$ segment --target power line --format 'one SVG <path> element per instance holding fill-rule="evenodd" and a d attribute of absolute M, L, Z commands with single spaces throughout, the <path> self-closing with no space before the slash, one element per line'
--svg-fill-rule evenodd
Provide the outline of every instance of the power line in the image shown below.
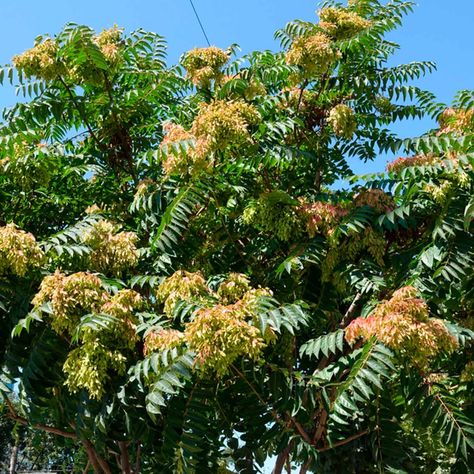
<path fill-rule="evenodd" d="M 204 36 L 207 42 L 208 46 L 210 46 L 210 42 L 202 23 L 199 16 L 197 11 L 194 5 L 193 0 L 189 0 L 189 2 L 191 5 L 196 17 L 201 29 Z"/>

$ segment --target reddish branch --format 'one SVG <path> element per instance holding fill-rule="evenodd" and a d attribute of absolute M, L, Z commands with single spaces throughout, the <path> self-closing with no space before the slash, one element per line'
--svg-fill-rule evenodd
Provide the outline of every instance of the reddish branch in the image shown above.
<path fill-rule="evenodd" d="M 349 437 L 343 440 L 337 442 L 329 446 L 322 448 L 316 450 L 319 452 L 324 452 L 349 443 L 356 439 L 357 439 L 368 434 L 368 430 L 363 430 L 365 431 L 360 432 Z"/>
<path fill-rule="evenodd" d="M 41 424 L 32 424 L 25 418 L 19 415 L 16 411 L 13 405 L 6 395 L 4 395 L 5 401 L 9 410 L 9 417 L 16 422 L 26 426 L 29 426 L 33 428 L 71 439 L 77 439 L 76 434 L 62 429 L 50 426 Z"/>
<path fill-rule="evenodd" d="M 127 447 L 127 443 L 123 441 L 118 441 L 117 443 L 120 449 L 121 457 L 121 461 L 120 463 L 123 474 L 131 474 L 131 468 L 129 456 Z"/>

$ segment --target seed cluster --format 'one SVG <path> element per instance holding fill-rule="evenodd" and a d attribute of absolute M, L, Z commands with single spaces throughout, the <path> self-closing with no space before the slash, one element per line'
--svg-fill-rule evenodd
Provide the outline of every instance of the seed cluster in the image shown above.
<path fill-rule="evenodd" d="M 209 308 L 204 308 L 198 311 L 193 321 L 187 325 L 185 332 L 186 341 L 190 349 L 196 352 L 198 363 L 202 371 L 216 373 L 219 377 L 227 374 L 231 365 L 237 358 L 244 356 L 255 360 L 259 358 L 265 344 L 259 329 L 247 322 L 247 313 L 241 303 L 236 303 L 232 305 L 219 305 Z"/>
<path fill-rule="evenodd" d="M 347 211 L 343 206 L 321 201 L 310 203 L 302 202 L 300 206 L 300 211 L 306 223 L 306 227 L 308 234 L 311 238 L 318 234 L 322 234 L 328 236 L 332 234 L 334 228 L 347 213 Z"/>
<path fill-rule="evenodd" d="M 411 157 L 400 157 L 391 162 L 387 166 L 387 171 L 392 172 L 398 172 L 408 167 L 415 166 L 427 166 L 435 164 L 439 162 L 439 158 L 432 154 L 427 155 L 418 155 Z"/>
<path fill-rule="evenodd" d="M 201 274 L 179 271 L 162 282 L 157 292 L 158 300 L 164 303 L 165 311 L 168 316 L 178 300 L 198 303 L 202 307 L 195 312 L 191 322 L 185 323 L 183 332 L 173 329 L 160 329 L 150 332 L 145 338 L 145 354 L 148 355 L 153 352 L 160 352 L 185 345 L 196 353 L 198 369 L 206 373 L 214 373 L 220 376 L 227 374 L 232 363 L 241 356 L 257 360 L 265 346 L 275 340 L 274 331 L 269 327 L 263 335 L 256 326 L 259 302 L 264 297 L 269 297 L 273 294 L 266 288 L 251 288 L 249 280 L 244 274 L 231 273 L 220 284 L 215 294 L 207 287 Z"/>
<path fill-rule="evenodd" d="M 440 129 L 438 135 L 445 133 L 452 133 L 461 135 L 469 131 L 474 131 L 474 109 L 463 109 L 447 108 L 442 112 L 438 118 Z"/>
<path fill-rule="evenodd" d="M 11 223 L 0 227 L 0 275 L 4 275 L 10 273 L 21 277 L 25 276 L 28 270 L 41 266 L 44 260 L 44 254 L 38 245 L 34 236 L 18 228 L 15 224 Z"/>
<path fill-rule="evenodd" d="M 251 140 L 249 127 L 258 123 L 260 116 L 257 110 L 253 105 L 240 101 L 231 101 L 217 100 L 208 104 L 202 103 L 198 114 L 193 122 L 192 133 L 198 140 L 201 139 L 205 141 L 209 147 L 209 151 L 223 150 L 230 145 L 239 146 L 248 144 Z"/>
<path fill-rule="evenodd" d="M 220 284 L 217 293 L 218 296 L 223 303 L 224 304 L 230 304 L 235 303 L 245 295 L 250 289 L 250 281 L 247 276 L 239 273 L 231 272 L 227 279 Z"/>
<path fill-rule="evenodd" d="M 35 76 L 46 81 L 52 80 L 61 75 L 65 74 L 66 70 L 65 66 L 59 61 L 57 56 L 58 50 L 58 46 L 55 40 L 48 38 L 43 41 L 38 43 L 32 48 L 19 55 L 14 56 L 12 60 L 14 66 L 28 78 Z"/>
<path fill-rule="evenodd" d="M 176 272 L 171 276 L 165 279 L 159 286 L 156 291 L 156 295 L 158 302 L 164 303 L 164 311 L 167 316 L 172 317 L 174 308 L 179 301 L 195 302 L 199 302 L 209 296 L 209 292 L 204 279 L 201 273 L 193 273 L 181 270 Z"/>
<path fill-rule="evenodd" d="M 335 40 L 346 40 L 351 38 L 371 26 L 371 21 L 364 18 L 357 14 L 357 13 L 346 8 L 338 7 L 327 7 L 318 11 L 318 15 L 320 19 L 319 26 L 330 36 Z"/>
<path fill-rule="evenodd" d="M 285 242 L 302 234 L 303 226 L 296 202 L 286 193 L 282 191 L 277 190 L 266 193 L 263 193 L 258 199 L 250 204 L 244 211 L 242 218 L 245 223 L 254 227 L 259 231 L 273 235 Z"/>
<path fill-rule="evenodd" d="M 123 29 L 116 26 L 108 29 L 104 29 L 100 34 L 94 37 L 93 41 L 100 49 L 103 54 L 109 62 L 114 63 L 120 58 L 120 54 L 122 42 Z"/>
<path fill-rule="evenodd" d="M 67 333 L 72 334 L 79 323 L 82 316 L 89 313 L 99 312 L 101 307 L 105 302 L 107 297 L 105 291 L 101 285 L 101 281 L 97 276 L 90 273 L 82 272 L 75 273 L 67 276 L 58 270 L 53 274 L 45 277 L 41 283 L 39 291 L 35 296 L 32 301 L 33 306 L 38 309 L 45 303 L 50 302 L 52 306 L 51 321 L 52 328 L 59 334 Z"/>
<path fill-rule="evenodd" d="M 394 210 L 396 206 L 393 198 L 382 190 L 378 189 L 367 189 L 369 190 L 364 190 L 357 194 L 354 198 L 354 206 L 359 207 L 368 206 L 380 212 L 385 213 L 390 212 Z"/>
<path fill-rule="evenodd" d="M 429 311 L 426 302 L 417 296 L 417 289 L 408 286 L 395 291 L 392 298 L 379 304 L 367 318 L 357 318 L 345 329 L 345 338 L 350 345 L 359 339 L 366 340 L 375 337 L 398 354 L 411 365 L 421 370 L 426 370 L 434 358 L 444 353 L 449 354 L 457 348 L 457 341 L 448 331 L 443 321 L 439 319 L 429 317 Z"/>
<path fill-rule="evenodd" d="M 355 115 L 354 110 L 348 106 L 344 104 L 338 104 L 330 110 L 329 115 L 327 120 L 336 135 L 347 139 L 351 139 L 357 128 L 357 121 Z"/>
<path fill-rule="evenodd" d="M 71 63 L 67 55 L 62 56 L 57 41 L 50 37 L 36 43 L 34 47 L 20 54 L 13 57 L 12 62 L 17 69 L 28 78 L 35 77 L 47 81 L 54 80 L 60 78 L 66 78 L 78 84 L 84 83 L 98 85 L 103 83 L 102 72 L 90 61 L 85 61 L 79 64 Z M 108 62 L 110 66 L 116 66 L 122 57 L 123 43 L 122 36 L 123 30 L 115 26 L 112 28 L 103 30 L 101 33 L 90 38 L 84 38 L 85 46 L 90 46 L 95 44 Z"/>
<path fill-rule="evenodd" d="M 214 45 L 206 48 L 196 48 L 186 53 L 182 61 L 183 66 L 186 70 L 188 78 L 196 85 L 202 87 L 209 87 L 212 81 L 219 81 L 222 77 L 222 67 L 229 61 L 229 54 Z"/>
<path fill-rule="evenodd" d="M 87 390 L 91 398 L 100 399 L 105 392 L 106 383 L 110 380 L 110 371 L 123 375 L 126 371 L 127 361 L 126 353 L 134 348 L 138 338 L 136 334 L 136 319 L 133 313 L 142 306 L 143 302 L 141 296 L 133 290 L 124 289 L 111 296 L 105 294 L 106 301 L 101 305 L 100 312 L 114 317 L 113 323 L 106 326 L 93 329 L 85 328 L 80 334 L 81 345 L 69 353 L 63 367 L 66 377 L 65 383 L 73 394 L 81 389 Z"/>
<path fill-rule="evenodd" d="M 209 170 L 214 162 L 213 155 L 216 151 L 222 151 L 229 146 L 244 146 L 251 143 L 251 138 L 249 127 L 257 123 L 260 117 L 259 113 L 254 106 L 239 100 L 232 101 L 216 100 L 210 104 L 202 103 L 191 127 L 191 131 L 187 131 L 180 125 L 169 123 L 164 125 L 165 135 L 159 148 L 164 152 L 163 167 L 166 175 L 177 174 L 196 174 L 200 172 Z M 190 142 L 194 142 L 194 147 L 183 148 L 183 142 Z"/>
<path fill-rule="evenodd" d="M 300 36 L 294 39 L 289 50 L 286 54 L 286 60 L 287 64 L 297 66 L 301 69 L 305 77 L 310 77 L 327 73 L 341 54 L 333 45 L 330 38 L 326 34 L 320 33 L 307 36 Z"/>
<path fill-rule="evenodd" d="M 91 247 L 92 251 L 89 257 L 89 266 L 91 270 L 119 277 L 125 272 L 135 266 L 138 261 L 138 255 L 136 246 L 137 238 L 136 234 L 132 232 L 117 232 L 117 226 L 106 220 L 99 220 L 82 238 L 84 243 Z"/>
<path fill-rule="evenodd" d="M 37 144 L 34 148 L 30 146 L 25 142 L 14 144 L 10 153 L 4 158 L 0 160 L 0 170 L 17 186 L 22 190 L 27 191 L 40 187 L 47 187 L 51 178 L 52 164 L 47 155 L 40 152 L 45 144 Z"/>
<path fill-rule="evenodd" d="M 144 354 L 147 356 L 154 352 L 162 352 L 166 350 L 170 350 L 174 348 L 182 345 L 185 341 L 184 334 L 180 331 L 172 329 L 160 329 L 149 332 L 146 336 L 144 343 Z"/>
<path fill-rule="evenodd" d="M 164 126 L 165 135 L 160 145 L 164 157 L 162 162 L 164 171 L 167 175 L 180 174 L 178 175 L 197 174 L 201 171 L 205 171 L 212 165 L 212 161 L 209 157 L 207 141 L 203 139 L 197 139 L 192 133 L 187 131 L 180 125 L 167 122 Z M 183 142 L 190 142 L 194 140 L 194 148 L 188 146 L 186 151 L 183 147 Z"/>
<path fill-rule="evenodd" d="M 123 352 L 133 349 L 138 339 L 135 328 L 136 321 L 134 311 L 141 308 L 143 302 L 141 296 L 133 290 L 124 289 L 111 296 L 102 286 L 101 281 L 95 274 L 80 272 L 68 276 L 57 270 L 55 273 L 43 279 L 39 291 L 31 301 L 35 310 L 40 311 L 45 303 L 50 303 L 52 309 L 47 312 L 49 323 L 54 331 L 60 335 L 69 338 L 75 334 L 83 316 L 90 314 L 106 314 L 113 317 L 106 326 L 100 325 L 96 327 L 88 326 L 83 327 L 79 335 L 80 345 L 69 353 L 63 367 L 66 378 L 65 383 L 73 394 L 81 389 L 86 389 L 92 398 L 100 399 L 105 391 L 105 386 L 110 378 L 110 370 L 121 374 L 125 373 L 127 357 Z"/>

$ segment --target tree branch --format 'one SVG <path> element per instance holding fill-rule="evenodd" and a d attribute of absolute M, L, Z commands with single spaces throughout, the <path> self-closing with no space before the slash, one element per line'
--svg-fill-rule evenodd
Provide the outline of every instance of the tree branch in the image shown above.
<path fill-rule="evenodd" d="M 318 452 L 324 452 L 338 447 L 349 443 L 356 439 L 357 439 L 367 434 L 368 434 L 368 430 L 367 430 L 360 432 L 345 439 L 335 443 L 331 446 L 329 446 L 322 448 L 317 449 Z"/>
<path fill-rule="evenodd" d="M 127 443 L 123 441 L 117 441 L 117 443 L 120 449 L 120 461 L 121 467 L 123 474 L 131 474 L 131 468 L 129 456 L 128 452 Z"/>
<path fill-rule="evenodd" d="M 61 436 L 71 439 L 77 439 L 77 435 L 75 433 L 71 432 L 58 428 L 46 425 L 40 424 L 32 424 L 25 418 L 19 415 L 16 411 L 13 405 L 9 399 L 5 394 L 4 398 L 9 410 L 9 417 L 16 422 L 29 427 L 47 432 Z"/>
<path fill-rule="evenodd" d="M 69 96 L 80 116 L 90 135 L 96 142 L 100 149 L 104 147 L 94 132 L 82 110 L 80 108 L 70 88 L 61 76 L 59 76 L 59 80 L 65 88 Z"/>
<path fill-rule="evenodd" d="M 282 474 L 283 470 L 284 467 L 288 458 L 293 445 L 293 441 L 290 441 L 290 442 L 287 446 L 277 457 L 277 459 L 272 474 Z"/>
<path fill-rule="evenodd" d="M 342 319 L 340 325 L 341 328 L 345 328 L 352 320 L 356 311 L 357 307 L 358 304 L 362 296 L 362 294 L 361 293 L 357 293 L 349 308 L 348 309 Z"/>

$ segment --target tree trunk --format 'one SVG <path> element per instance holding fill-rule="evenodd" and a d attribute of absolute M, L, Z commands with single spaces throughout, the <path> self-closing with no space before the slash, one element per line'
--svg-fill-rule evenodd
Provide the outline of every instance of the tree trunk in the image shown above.
<path fill-rule="evenodd" d="M 287 446 L 277 457 L 277 458 L 274 469 L 272 474 L 282 474 L 283 470 L 288 459 L 292 448 L 292 443 L 290 440 L 290 442 Z"/>
<path fill-rule="evenodd" d="M 120 461 L 121 469 L 123 474 L 132 474 L 127 444 L 123 441 L 118 441 L 117 443 L 120 449 L 121 454 L 120 455 Z"/>
<path fill-rule="evenodd" d="M 18 446 L 16 443 L 12 448 L 12 449 L 10 457 L 9 470 L 9 474 L 16 474 L 17 461 L 18 453 Z"/>

